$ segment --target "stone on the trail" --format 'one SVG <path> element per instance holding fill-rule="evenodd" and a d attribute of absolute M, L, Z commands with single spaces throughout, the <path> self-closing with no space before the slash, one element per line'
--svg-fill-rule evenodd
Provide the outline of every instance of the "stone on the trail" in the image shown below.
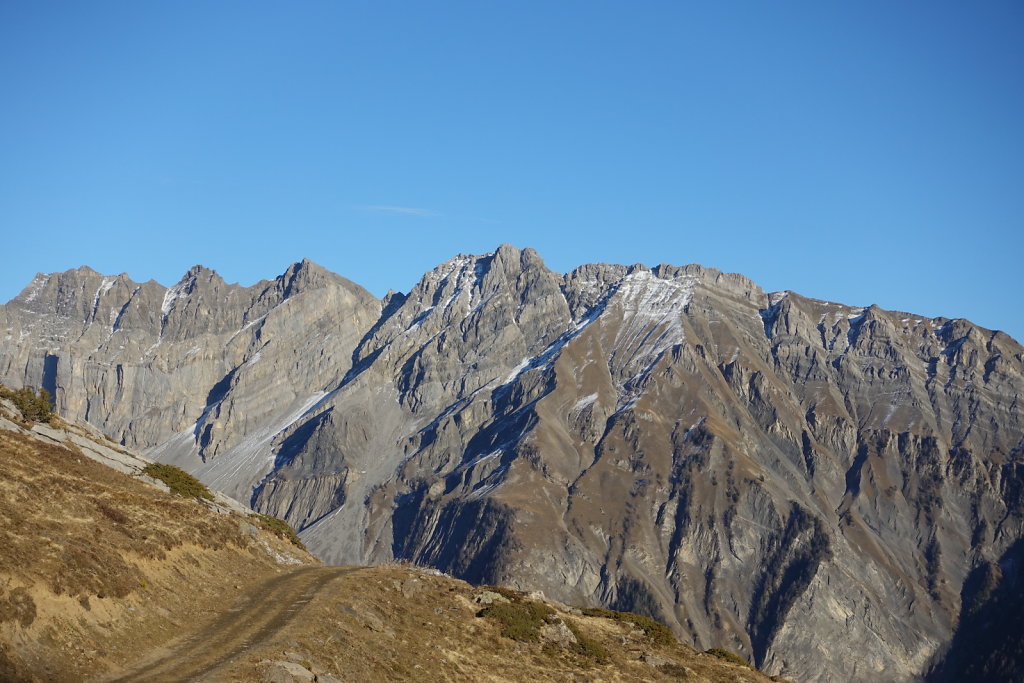
<path fill-rule="evenodd" d="M 262 681 L 265 683 L 302 683 L 306 682 L 313 683 L 317 680 L 315 675 L 310 671 L 297 663 L 281 661 L 270 662 L 270 664 L 263 675 Z"/>

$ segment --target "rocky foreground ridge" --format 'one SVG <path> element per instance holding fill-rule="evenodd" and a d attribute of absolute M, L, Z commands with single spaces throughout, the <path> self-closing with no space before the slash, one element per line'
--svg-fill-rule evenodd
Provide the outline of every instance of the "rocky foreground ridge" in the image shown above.
<path fill-rule="evenodd" d="M 564 276 L 547 269 L 536 252 L 503 246 L 491 255 L 456 257 L 426 274 L 410 292 L 377 299 L 358 286 L 306 260 L 252 287 L 225 284 L 214 272 L 196 266 L 171 288 L 80 270 L 40 276 L 0 311 L 0 382 L 48 388 L 61 415 L 87 421 L 120 443 L 194 472 L 208 484 L 294 525 L 312 551 L 329 562 L 365 564 L 404 558 L 474 581 L 537 588 L 561 601 L 642 612 L 663 620 L 699 647 L 722 646 L 742 653 L 766 671 L 802 679 L 909 680 L 933 668 L 957 636 L 961 615 L 975 614 L 1019 572 L 1012 562 L 1024 520 L 1024 349 L 1011 337 L 969 323 L 817 301 L 790 292 L 768 293 L 744 277 L 699 267 L 586 265 Z"/>

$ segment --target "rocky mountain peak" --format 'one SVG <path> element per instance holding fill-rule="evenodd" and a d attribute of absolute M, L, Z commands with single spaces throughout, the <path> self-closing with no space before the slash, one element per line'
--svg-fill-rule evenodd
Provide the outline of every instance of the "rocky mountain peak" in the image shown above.
<path fill-rule="evenodd" d="M 126 275 L 112 276 L 103 275 L 86 266 L 57 273 L 37 273 L 33 280 L 19 295 L 12 299 L 9 305 L 39 314 L 51 314 L 71 319 L 88 318 L 95 316 L 112 290 L 119 290 L 136 286 Z"/>
<path fill-rule="evenodd" d="M 177 283 L 167 289 L 177 293 L 202 291 L 218 289 L 223 286 L 227 286 L 224 280 L 217 272 L 197 263 L 184 273 Z M 239 285 L 232 285 L 236 287 Z"/>
<path fill-rule="evenodd" d="M 288 298 L 300 293 L 329 286 L 341 286 L 354 291 L 364 292 L 363 288 L 329 271 L 325 268 L 309 259 L 305 258 L 300 261 L 289 266 L 278 280 L 282 288 L 283 297 Z"/>
<path fill-rule="evenodd" d="M 201 264 L 197 264 L 193 266 L 183 275 L 182 280 L 189 280 L 210 279 L 219 278 L 219 275 L 213 270 Z"/>
<path fill-rule="evenodd" d="M 50 279 L 52 275 L 43 273 L 36 273 L 32 281 L 23 288 L 23 290 L 10 301 L 10 305 L 22 307 L 28 307 L 39 298 Z"/>

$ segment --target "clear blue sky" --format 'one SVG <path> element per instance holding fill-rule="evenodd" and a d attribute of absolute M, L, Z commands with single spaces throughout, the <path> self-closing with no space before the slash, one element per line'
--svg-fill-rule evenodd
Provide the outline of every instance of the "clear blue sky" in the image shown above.
<path fill-rule="evenodd" d="M 173 285 L 192 264 L 201 263 L 244 285 L 276 274 L 306 256 L 382 295 L 388 288 L 407 291 L 424 271 L 459 252 L 483 253 L 504 242 L 535 249 L 560 272 L 586 262 L 702 264 L 743 273 L 764 286 L 857 305 L 872 304 L 933 316 L 964 317 L 1024 339 L 1024 309 L 1020 295 L 1024 232 L 1024 4 L 1018 0 L 861 2 L 369 2 L 135 2 L 7 2 L 0 3 L 0 301 L 14 296 L 35 274 L 84 265 Z"/>

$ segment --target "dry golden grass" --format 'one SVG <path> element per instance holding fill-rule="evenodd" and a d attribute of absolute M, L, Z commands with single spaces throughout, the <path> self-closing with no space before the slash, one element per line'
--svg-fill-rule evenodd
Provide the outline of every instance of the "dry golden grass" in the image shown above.
<path fill-rule="evenodd" d="M 27 434 L 0 429 L 0 651 L 0 680 L 80 681 L 136 657 L 139 650 L 168 641 L 214 617 L 226 596 L 232 598 L 282 569 L 269 552 L 298 556 L 306 564 L 314 560 L 271 534 L 264 534 L 236 515 L 218 514 L 198 502 L 170 495 L 91 460 L 68 448 L 43 442 Z"/>
<path fill-rule="evenodd" d="M 567 612 L 560 605 L 551 604 L 556 618 L 570 623 L 594 645 L 600 645 L 604 657 L 597 658 L 570 645 L 547 641 L 523 642 L 502 636 L 503 623 L 480 615 L 484 607 L 473 600 L 484 589 L 407 566 L 390 565 L 358 570 L 342 577 L 306 607 L 301 619 L 209 680 L 214 681 L 259 680 L 269 661 L 286 660 L 304 664 L 317 674 L 327 673 L 341 680 L 378 681 L 667 681 L 679 680 L 723 682 L 771 680 L 762 673 L 698 652 L 682 643 L 658 641 L 626 621 Z M 643 661 L 644 656 L 658 666 Z"/>
<path fill-rule="evenodd" d="M 230 516 L 214 515 L 194 501 L 166 495 L 138 481 L 96 463 L 61 446 L 42 443 L 27 436 L 11 432 L 0 432 L 0 544 L 8 550 L 0 556 L 0 574 L 42 580 L 58 595 L 123 598 L 139 588 L 143 578 L 136 560 L 161 560 L 174 548 L 188 544 L 209 550 L 243 545 L 244 539 L 237 521 Z"/>

